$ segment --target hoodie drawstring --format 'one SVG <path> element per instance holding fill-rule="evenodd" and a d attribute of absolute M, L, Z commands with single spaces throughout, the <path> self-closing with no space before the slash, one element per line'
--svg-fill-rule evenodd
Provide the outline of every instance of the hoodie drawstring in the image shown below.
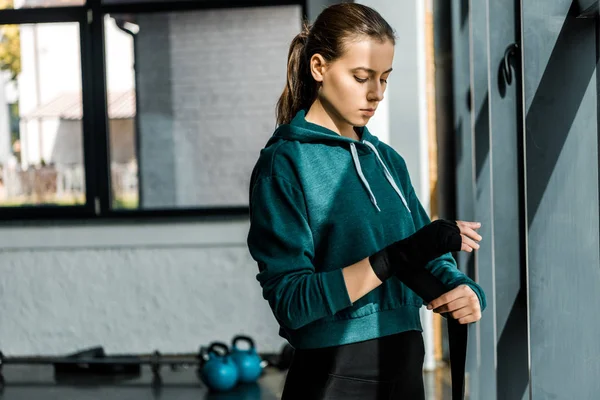
<path fill-rule="evenodd" d="M 393 188 L 396 192 L 402 201 L 409 213 L 411 212 L 406 200 L 403 195 L 380 156 L 375 146 L 371 143 L 363 139 L 362 143 L 363 143 L 372 149 L 384 170 L 384 173 L 388 182 Z M 351 149 L 352 157 L 355 167 L 360 178 L 363 184 L 367 190 L 372 203 L 376 207 L 378 211 L 381 211 L 377 203 L 377 199 L 374 195 L 366 178 L 363 174 L 355 144 L 351 143 L 350 145 Z"/>
<path fill-rule="evenodd" d="M 351 142 L 351 150 L 352 156 L 356 170 L 362 182 L 366 188 L 369 194 L 371 201 L 377 209 L 379 211 L 381 211 L 377 203 L 377 201 L 371 189 L 369 184 L 362 171 L 362 170 L 357 152 L 355 144 Z"/>

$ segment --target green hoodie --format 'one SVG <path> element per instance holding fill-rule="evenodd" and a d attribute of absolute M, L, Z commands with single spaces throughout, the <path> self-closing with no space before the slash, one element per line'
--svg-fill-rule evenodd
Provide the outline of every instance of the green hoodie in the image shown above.
<path fill-rule="evenodd" d="M 357 342 L 410 330 L 422 331 L 419 310 L 425 302 L 394 276 L 352 304 L 347 291 L 341 270 L 410 235 L 431 221 L 414 193 L 404 159 L 395 151 L 370 133 L 367 128 L 356 128 L 360 141 L 342 136 L 328 129 L 305 120 L 306 110 L 301 110 L 289 124 L 280 125 L 262 150 L 252 173 L 250 185 L 250 228 L 247 239 L 249 250 L 259 269 L 257 279 L 280 327 L 279 334 L 296 348 L 318 348 Z M 485 296 L 481 288 L 458 269 L 452 256 L 448 253 L 430 262 L 426 268 L 450 288 L 463 284 L 469 285 L 479 297 L 482 311 L 485 307 Z"/>

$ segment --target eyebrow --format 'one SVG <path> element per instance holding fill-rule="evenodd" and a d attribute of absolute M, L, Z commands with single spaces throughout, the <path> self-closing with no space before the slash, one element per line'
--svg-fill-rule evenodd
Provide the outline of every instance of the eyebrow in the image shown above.
<path fill-rule="evenodd" d="M 375 74 L 376 72 L 375 70 L 365 67 L 358 67 L 351 70 L 354 72 L 359 70 L 363 70 L 371 74 Z M 392 68 L 389 69 L 383 72 L 384 74 L 387 73 L 391 72 L 394 69 Z"/>

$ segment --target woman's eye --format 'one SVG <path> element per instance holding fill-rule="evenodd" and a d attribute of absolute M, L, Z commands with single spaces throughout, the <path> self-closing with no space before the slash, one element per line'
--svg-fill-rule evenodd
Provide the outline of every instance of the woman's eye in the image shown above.
<path fill-rule="evenodd" d="M 357 82 L 362 83 L 366 83 L 368 80 L 368 78 L 361 79 L 361 78 L 354 76 Z M 380 82 L 384 84 L 388 84 L 387 79 L 381 79 Z"/>

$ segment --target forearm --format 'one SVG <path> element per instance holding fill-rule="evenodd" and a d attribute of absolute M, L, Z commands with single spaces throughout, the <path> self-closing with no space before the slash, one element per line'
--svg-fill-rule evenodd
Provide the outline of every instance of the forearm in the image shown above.
<path fill-rule="evenodd" d="M 399 268 L 422 268 L 426 262 L 425 260 L 433 258 L 444 249 L 460 247 L 461 236 L 456 223 L 442 220 L 438 220 L 405 239 L 395 243 L 365 259 L 343 269 L 343 274 L 349 298 L 353 303 L 380 285 L 390 277 L 394 275 Z"/>
<path fill-rule="evenodd" d="M 350 299 L 353 303 L 367 294 L 382 284 L 382 281 L 378 279 L 377 275 L 374 273 L 373 268 L 369 262 L 369 258 L 366 258 L 354 264 L 344 268 L 342 270 L 347 291 Z"/>

